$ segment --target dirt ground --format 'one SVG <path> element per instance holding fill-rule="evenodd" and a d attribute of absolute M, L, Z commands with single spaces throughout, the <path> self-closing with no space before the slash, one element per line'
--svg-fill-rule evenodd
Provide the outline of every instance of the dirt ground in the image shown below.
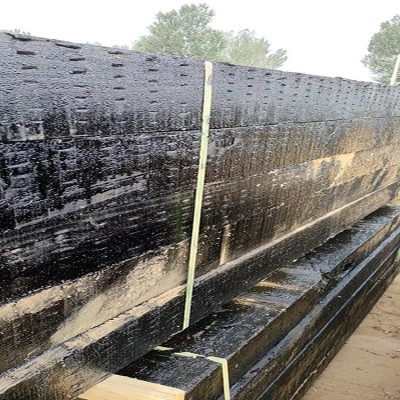
<path fill-rule="evenodd" d="M 352 336 L 303 398 L 304 400 L 400 400 L 400 274 L 395 280 Z"/>

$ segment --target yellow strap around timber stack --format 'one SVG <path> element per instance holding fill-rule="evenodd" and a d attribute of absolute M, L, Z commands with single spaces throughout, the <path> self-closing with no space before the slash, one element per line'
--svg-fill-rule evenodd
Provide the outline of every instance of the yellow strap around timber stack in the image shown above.
<path fill-rule="evenodd" d="M 192 358 L 197 359 L 201 359 L 208 360 L 221 365 L 222 371 L 222 378 L 223 388 L 224 400 L 231 400 L 230 389 L 230 383 L 228 363 L 226 359 L 218 357 L 212 356 L 206 356 L 194 353 L 188 352 L 174 352 L 173 354 L 177 356 Z M 163 351 L 172 351 L 175 349 L 167 347 L 158 346 L 154 348 L 154 350 Z"/>
<path fill-rule="evenodd" d="M 93 387 L 80 396 L 78 400 L 185 400 L 185 391 L 172 387 L 144 381 L 134 378 L 117 375 L 112 375 Z M 182 357 L 207 360 L 221 365 L 222 369 L 222 379 L 224 400 L 231 400 L 230 389 L 230 384 L 228 364 L 227 360 L 222 358 L 211 356 L 205 356 L 189 352 L 174 352 L 173 348 L 158 346 L 153 350 L 160 351 L 172 351 L 172 354 Z"/>
<path fill-rule="evenodd" d="M 183 325 L 183 329 L 186 329 L 190 324 L 191 311 L 198 247 L 200 225 L 201 219 L 208 151 L 208 144 L 212 96 L 212 82 L 213 64 L 206 61 L 204 64 L 204 84 L 203 97 L 202 124 L 200 142 L 200 148 L 193 221 L 190 248 Z M 117 375 L 111 375 L 111 376 L 87 391 L 78 398 L 82 400 L 183 400 L 185 396 L 185 392 L 181 390 L 136 379 Z M 188 352 L 173 353 L 180 357 L 201 358 L 220 364 L 222 368 L 223 388 L 225 400 L 230 400 L 230 390 L 228 364 L 227 360 L 217 357 L 212 356 L 208 357 Z M 173 349 L 157 346 L 156 350 L 164 351 Z"/>
<path fill-rule="evenodd" d="M 204 65 L 205 69 L 204 89 L 203 94 L 202 129 L 200 143 L 200 149 L 196 190 L 192 231 L 189 259 L 188 272 L 186 291 L 183 325 L 183 330 L 187 328 L 190 324 L 190 320 L 195 274 L 198 246 L 199 235 L 203 198 L 208 150 L 208 143 L 212 96 L 212 80 L 213 64 L 206 61 Z"/>

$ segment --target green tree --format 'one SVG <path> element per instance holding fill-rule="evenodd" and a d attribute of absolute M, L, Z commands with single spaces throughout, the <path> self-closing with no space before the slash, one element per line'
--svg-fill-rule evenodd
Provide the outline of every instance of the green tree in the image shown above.
<path fill-rule="evenodd" d="M 282 49 L 278 49 L 276 52 L 272 53 L 270 47 L 270 43 L 264 38 L 259 38 L 255 36 L 255 32 L 246 29 L 238 32 L 237 34 L 231 33 L 228 34 L 227 43 L 224 54 L 221 58 L 221 61 L 226 61 L 234 64 L 267 68 L 277 68 L 283 65 L 287 59 L 286 50 Z"/>
<path fill-rule="evenodd" d="M 199 58 L 200 59 L 215 59 L 221 52 L 225 45 L 225 33 L 211 28 L 209 25 L 215 14 L 206 4 L 202 4 L 196 5 L 192 4 L 190 5 L 183 5 L 178 11 L 174 10 L 165 13 L 159 12 L 156 16 L 156 20 L 149 27 L 150 34 L 139 38 L 134 44 L 134 50 L 163 54 L 168 54 Z"/>
<path fill-rule="evenodd" d="M 165 13 L 159 12 L 153 24 L 148 27 L 150 34 L 139 38 L 132 47 L 138 51 L 185 56 L 212 61 L 223 61 L 241 65 L 274 68 L 280 67 L 287 59 L 286 50 L 280 49 L 273 54 L 270 49 L 270 44 L 265 38 L 256 38 L 254 31 L 244 30 L 236 34 L 232 32 L 228 33 L 214 29 L 209 26 L 216 13 L 205 4 L 193 5 L 182 5 L 178 11 L 174 10 Z"/>
<path fill-rule="evenodd" d="M 368 48 L 368 54 L 363 58 L 362 63 L 372 72 L 374 80 L 381 83 L 389 83 L 398 54 L 400 54 L 400 15 L 395 15 L 391 20 L 383 22 L 380 26 L 380 30 L 372 36 Z"/>

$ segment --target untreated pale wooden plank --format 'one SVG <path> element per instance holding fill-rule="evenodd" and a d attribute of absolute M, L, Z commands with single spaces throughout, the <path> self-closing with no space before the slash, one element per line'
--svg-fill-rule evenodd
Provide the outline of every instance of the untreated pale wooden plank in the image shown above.
<path fill-rule="evenodd" d="M 130 378 L 118 375 L 113 375 L 106 379 L 79 396 L 79 400 L 184 400 L 184 391 L 170 387 L 164 385 L 160 385 L 140 380 L 134 378 Z"/>

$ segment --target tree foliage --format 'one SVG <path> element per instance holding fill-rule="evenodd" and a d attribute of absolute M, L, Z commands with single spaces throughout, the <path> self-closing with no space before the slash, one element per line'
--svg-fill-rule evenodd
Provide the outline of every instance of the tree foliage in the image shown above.
<path fill-rule="evenodd" d="M 206 59 L 213 59 L 220 54 L 225 45 L 225 36 L 223 32 L 210 28 L 209 24 L 216 13 L 205 4 L 196 5 L 192 4 L 190 5 L 183 5 L 178 11 L 174 10 L 165 13 L 159 12 L 156 16 L 156 20 L 149 27 L 150 35 L 142 36 L 134 45 L 134 49 L 140 51 L 176 55 Z"/>
<path fill-rule="evenodd" d="M 272 54 L 269 42 L 263 38 L 257 38 L 254 32 L 249 30 L 242 30 L 236 34 L 232 32 L 228 33 L 209 27 L 215 12 L 205 4 L 185 4 L 178 10 L 157 13 L 155 20 L 149 27 L 150 34 L 139 38 L 134 44 L 134 49 L 139 51 L 164 54 L 178 55 L 212 61 L 224 61 L 241 65 L 275 68 L 280 67 L 287 59 L 286 50 L 280 49 Z"/>
<path fill-rule="evenodd" d="M 391 20 L 383 22 L 380 26 L 380 30 L 372 36 L 368 48 L 368 54 L 363 58 L 362 63 L 369 68 L 373 75 L 373 79 L 381 83 L 389 83 L 393 70 L 397 56 L 400 52 L 400 15 L 395 15 Z"/>
<path fill-rule="evenodd" d="M 287 59 L 286 50 L 280 49 L 273 53 L 271 52 L 270 43 L 264 38 L 257 38 L 254 31 L 246 30 L 241 30 L 237 34 L 229 33 L 226 42 L 226 48 L 224 49 L 224 53 L 220 59 L 222 61 L 226 61 L 234 64 L 267 68 L 279 68 Z"/>

